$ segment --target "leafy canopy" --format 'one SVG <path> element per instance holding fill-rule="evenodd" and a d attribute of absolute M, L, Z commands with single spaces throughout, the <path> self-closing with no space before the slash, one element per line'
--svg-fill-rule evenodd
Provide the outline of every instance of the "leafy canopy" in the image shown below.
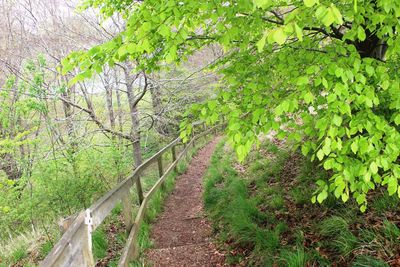
<path fill-rule="evenodd" d="M 303 154 L 321 162 L 324 168 L 333 172 L 329 181 L 316 181 L 319 187 L 312 201 L 323 202 L 329 191 L 346 202 L 352 194 L 364 212 L 367 202 L 366 193 L 380 185 L 385 185 L 391 195 L 400 194 L 399 180 L 400 176 L 399 156 L 400 146 L 399 126 L 400 122 L 400 98 L 399 79 L 396 71 L 398 67 L 400 2 L 396 0 L 343 0 L 335 1 L 313 0 L 222 0 L 147 0 L 138 2 L 126 0 L 87 0 L 82 7 L 97 7 L 105 18 L 119 12 L 126 19 L 126 29 L 110 41 L 84 52 L 75 52 L 63 61 L 63 71 L 67 72 L 78 66 L 80 70 L 74 81 L 89 77 L 95 72 L 101 72 L 103 65 L 128 60 L 137 60 L 139 68 L 149 71 L 157 70 L 162 63 L 178 63 L 197 50 L 215 43 L 224 48 L 225 56 L 212 67 L 224 75 L 218 97 L 204 104 L 195 105 L 192 112 L 209 123 L 216 123 L 223 115 L 228 121 L 227 132 L 240 160 L 244 159 L 260 133 L 275 131 L 279 137 L 294 140 L 300 145 Z M 182 135 L 184 139 L 190 134 L 191 128 L 187 120 L 182 123 Z"/>

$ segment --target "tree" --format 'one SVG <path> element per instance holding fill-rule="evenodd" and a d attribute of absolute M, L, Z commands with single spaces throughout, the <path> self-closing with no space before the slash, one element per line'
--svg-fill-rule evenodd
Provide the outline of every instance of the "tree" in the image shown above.
<path fill-rule="evenodd" d="M 192 111 L 209 123 L 215 123 L 224 115 L 228 121 L 227 133 L 236 149 L 239 159 L 243 160 L 257 139 L 258 134 L 275 130 L 279 137 L 296 141 L 301 147 L 303 154 L 320 161 L 325 169 L 332 170 L 333 174 L 329 181 L 317 181 L 319 188 L 312 200 L 322 202 L 330 192 L 345 202 L 353 195 L 363 212 L 367 205 L 366 193 L 379 185 L 386 185 L 390 195 L 400 192 L 398 181 L 400 177 L 399 155 L 400 151 L 400 97 L 399 80 L 396 70 L 398 66 L 400 2 L 393 0 L 348 0 L 334 1 L 312 0 L 194 1 L 189 0 L 173 1 L 86 0 L 82 6 L 99 8 L 105 18 L 120 12 L 126 19 L 126 29 L 109 42 L 84 51 L 73 53 L 64 62 L 64 72 L 78 66 L 81 72 L 74 79 L 79 80 L 101 70 L 100 66 L 130 59 L 140 59 L 139 69 L 157 70 L 162 62 L 179 63 L 195 51 L 211 44 L 218 44 L 224 48 L 225 56 L 214 65 L 223 76 L 224 82 L 216 98 L 203 105 L 196 105 Z M 182 137 L 186 138 L 192 130 L 187 120 L 182 125 Z"/>

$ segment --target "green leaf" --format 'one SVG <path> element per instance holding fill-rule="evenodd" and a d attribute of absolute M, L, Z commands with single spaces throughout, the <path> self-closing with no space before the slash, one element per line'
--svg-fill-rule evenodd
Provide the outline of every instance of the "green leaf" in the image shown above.
<path fill-rule="evenodd" d="M 264 9 L 268 8 L 271 4 L 271 0 L 253 0 L 254 5 L 257 7 Z"/>
<path fill-rule="evenodd" d="M 324 153 L 324 154 L 328 156 L 330 154 L 331 150 L 331 146 L 329 145 L 324 145 L 322 149 Z"/>
<path fill-rule="evenodd" d="M 330 9 L 331 9 L 335 19 L 335 22 L 340 25 L 343 24 L 343 20 L 342 16 L 340 12 L 334 4 L 332 2 Z"/>
<path fill-rule="evenodd" d="M 245 148 L 245 146 L 243 145 L 239 145 L 236 150 L 238 158 L 238 159 L 241 163 L 244 159 L 246 155 Z"/>
<path fill-rule="evenodd" d="M 327 198 L 328 194 L 326 190 L 324 190 L 320 192 L 317 197 L 317 201 L 320 203 L 321 203 Z"/>
<path fill-rule="evenodd" d="M 339 127 L 340 125 L 341 127 L 342 121 L 342 117 L 339 116 L 335 114 L 333 118 L 333 122 L 335 125 Z"/>
<path fill-rule="evenodd" d="M 171 31 L 165 24 L 161 24 L 159 28 L 158 27 L 158 31 L 162 36 L 166 37 L 169 37 L 171 35 Z"/>
<path fill-rule="evenodd" d="M 332 9 L 328 8 L 325 12 L 321 19 L 322 23 L 327 27 L 328 27 L 335 22 L 335 17 L 333 13 Z"/>
<path fill-rule="evenodd" d="M 394 123 L 397 125 L 400 125 L 400 113 L 396 115 L 394 119 Z"/>
<path fill-rule="evenodd" d="M 356 199 L 357 203 L 360 205 L 366 201 L 366 195 L 364 194 L 359 194 Z"/>
<path fill-rule="evenodd" d="M 397 192 L 398 188 L 398 182 L 396 177 L 392 176 L 390 176 L 388 180 L 388 192 L 390 196 L 394 195 Z"/>
<path fill-rule="evenodd" d="M 299 86 L 308 84 L 309 82 L 308 76 L 302 76 L 298 78 L 297 81 L 297 85 Z"/>
<path fill-rule="evenodd" d="M 299 41 L 303 41 L 303 34 L 302 30 L 298 25 L 296 22 L 294 25 L 296 35 L 299 40 Z"/>
<path fill-rule="evenodd" d="M 264 34 L 263 36 L 256 44 L 258 52 L 261 53 L 263 50 L 265 46 L 267 35 Z"/>
<path fill-rule="evenodd" d="M 304 156 L 308 156 L 306 155 L 308 154 L 310 149 L 309 146 L 308 146 L 305 144 L 303 144 L 301 148 L 302 153 Z"/>
<path fill-rule="evenodd" d="M 318 3 L 318 0 L 304 0 L 304 5 L 307 7 L 311 7 Z"/>
<path fill-rule="evenodd" d="M 370 77 L 373 76 L 374 72 L 375 72 L 374 68 L 370 65 L 367 65 L 366 67 L 366 71 L 367 73 Z"/>
<path fill-rule="evenodd" d="M 378 167 L 376 163 L 374 162 L 373 161 L 370 165 L 370 170 L 372 174 L 376 174 L 378 171 Z"/>
<path fill-rule="evenodd" d="M 362 26 L 358 26 L 357 30 L 357 34 L 358 38 L 360 41 L 364 41 L 366 39 L 366 35 L 364 30 Z"/>
<path fill-rule="evenodd" d="M 354 154 L 357 154 L 358 149 L 358 145 L 357 141 L 353 141 L 351 145 L 351 149 Z"/>
<path fill-rule="evenodd" d="M 323 77 L 322 79 L 322 83 L 325 88 L 328 89 L 328 84 L 327 80 Z"/>
<path fill-rule="evenodd" d="M 349 198 L 349 197 L 348 193 L 343 193 L 341 196 L 343 202 L 347 202 Z"/>
<path fill-rule="evenodd" d="M 321 149 L 317 152 L 317 156 L 320 161 L 322 161 L 322 159 L 323 159 L 325 154 L 323 150 Z"/>
<path fill-rule="evenodd" d="M 312 196 L 311 201 L 314 205 L 316 202 L 316 196 Z"/>
<path fill-rule="evenodd" d="M 289 103 L 286 99 L 285 101 L 284 101 L 275 108 L 275 112 L 276 116 L 279 116 L 283 114 L 283 113 L 288 111 L 289 109 L 290 104 Z"/>
<path fill-rule="evenodd" d="M 304 96 L 304 100 L 306 103 L 307 104 L 311 103 L 312 101 L 313 103 L 314 98 L 313 94 L 311 92 L 307 92 Z"/>
<path fill-rule="evenodd" d="M 360 205 L 360 210 L 363 214 L 366 210 L 366 205 L 362 205 L 361 207 Z"/>
<path fill-rule="evenodd" d="M 331 159 L 326 160 L 323 165 L 324 169 L 327 170 L 332 169 L 333 165 L 334 165 L 335 161 L 333 158 L 329 158 Z"/>
<path fill-rule="evenodd" d="M 284 28 L 279 28 L 274 31 L 273 32 L 273 40 L 280 45 L 284 44 L 286 40 L 287 36 L 283 29 Z"/>
<path fill-rule="evenodd" d="M 207 104 L 209 109 L 212 111 L 217 107 L 217 101 L 213 100 L 209 101 Z"/>

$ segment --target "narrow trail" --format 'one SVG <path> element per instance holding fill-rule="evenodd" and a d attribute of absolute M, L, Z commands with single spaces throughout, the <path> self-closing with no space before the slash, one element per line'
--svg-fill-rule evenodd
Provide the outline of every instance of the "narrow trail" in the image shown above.
<path fill-rule="evenodd" d="M 158 217 L 152 228 L 151 237 L 154 242 L 154 248 L 150 249 L 146 252 L 146 259 L 148 263 L 155 267 L 160 266 L 224 266 L 224 255 L 218 252 L 213 242 L 211 227 L 204 214 L 202 193 L 203 191 L 202 183 L 203 177 L 207 169 L 212 154 L 220 138 L 215 138 L 198 152 L 198 153 L 192 160 L 186 172 L 177 178 L 175 189 L 167 198 L 164 206 L 164 210 Z"/>

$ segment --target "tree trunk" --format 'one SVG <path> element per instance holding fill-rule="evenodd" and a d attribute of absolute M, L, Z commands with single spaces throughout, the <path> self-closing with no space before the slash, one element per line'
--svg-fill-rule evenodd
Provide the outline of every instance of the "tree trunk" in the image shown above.
<path fill-rule="evenodd" d="M 113 95 L 111 83 L 110 78 L 107 73 L 106 75 L 105 73 L 105 82 L 106 98 L 106 102 L 108 113 L 110 124 L 111 129 L 114 130 L 115 130 L 115 118 L 113 104 Z M 113 138 L 114 140 L 114 135 Z"/>
<path fill-rule="evenodd" d="M 124 68 L 124 72 L 127 91 L 128 101 L 130 110 L 131 126 L 131 131 L 133 152 L 135 165 L 135 168 L 142 164 L 142 156 L 140 142 L 140 129 L 139 116 L 137 106 L 137 100 L 135 96 L 133 86 L 137 76 L 136 77 L 131 74 L 133 68 L 130 63 L 126 63 Z M 142 196 L 143 193 L 140 181 L 140 179 L 137 179 L 136 185 L 139 197 Z M 142 198 L 138 200 L 142 203 Z"/>
<path fill-rule="evenodd" d="M 166 135 L 168 134 L 168 130 L 165 126 L 162 120 L 163 107 L 162 104 L 162 94 L 160 89 L 161 89 L 157 84 L 154 79 L 150 81 L 149 86 L 149 90 L 151 95 L 153 111 L 154 111 L 154 126 L 157 132 L 162 135 Z"/>
<path fill-rule="evenodd" d="M 78 146 L 75 134 L 75 132 L 73 120 L 73 107 L 68 103 L 64 101 L 62 101 L 63 108 L 64 114 L 66 121 L 66 127 L 68 139 L 67 146 L 67 158 L 68 162 L 72 165 L 74 175 L 77 176 L 78 172 L 77 168 L 76 159 L 75 159 Z M 63 98 L 68 99 L 66 100 L 70 101 L 72 88 L 71 88 L 62 93 Z"/>
<path fill-rule="evenodd" d="M 120 89 L 119 91 L 117 87 L 116 93 L 117 107 L 117 115 L 119 127 L 119 131 L 122 132 L 123 130 L 123 124 L 122 111 L 122 107 L 121 100 Z"/>

